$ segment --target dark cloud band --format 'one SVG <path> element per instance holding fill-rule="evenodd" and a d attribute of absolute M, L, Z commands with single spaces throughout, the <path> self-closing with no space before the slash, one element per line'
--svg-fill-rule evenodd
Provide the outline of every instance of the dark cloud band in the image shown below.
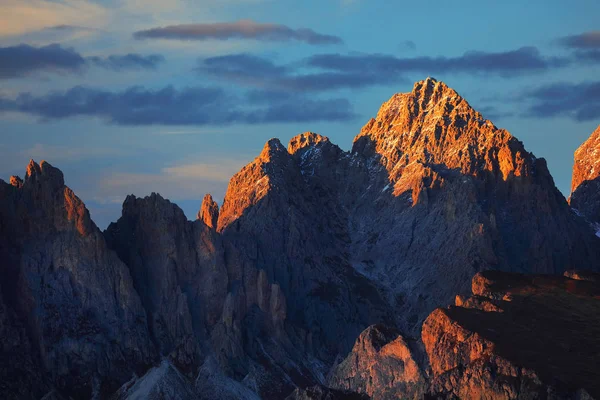
<path fill-rule="evenodd" d="M 63 72 L 76 72 L 82 69 L 86 63 L 85 59 L 78 53 L 71 49 L 66 49 L 57 44 L 54 44 L 42 47 L 34 47 L 24 44 L 18 46 L 6 47 L 0 48 L 0 79 L 14 78 L 27 76 L 37 71 Z"/>
<path fill-rule="evenodd" d="M 569 48 L 586 50 L 593 49 L 600 49 L 600 31 L 589 31 L 581 34 L 566 36 L 559 39 L 558 42 L 562 45 Z"/>
<path fill-rule="evenodd" d="M 523 95 L 522 99 L 529 103 L 528 116 L 544 118 L 561 116 L 571 118 L 578 121 L 586 121 L 600 119 L 600 81 L 588 81 L 579 83 L 558 83 L 542 86 L 536 89 L 528 91 Z"/>
<path fill-rule="evenodd" d="M 203 40 L 214 39 L 218 40 L 239 39 L 249 39 L 284 42 L 293 40 L 303 42 L 312 45 L 319 45 L 340 44 L 344 42 L 340 37 L 318 33 L 310 29 L 293 29 L 285 25 L 268 23 L 260 23 L 250 20 L 240 20 L 235 22 L 200 24 L 185 24 L 154 28 L 135 32 L 134 37 L 138 39 L 165 39 L 188 40 Z"/>
<path fill-rule="evenodd" d="M 165 60 L 163 56 L 154 54 L 145 56 L 137 54 L 130 53 L 125 55 L 111 55 L 107 57 L 98 57 L 96 56 L 87 58 L 88 62 L 96 66 L 118 71 L 128 69 L 156 69 L 160 63 L 164 62 Z"/>
<path fill-rule="evenodd" d="M 92 65 L 113 70 L 136 69 L 155 69 L 159 63 L 163 62 L 164 58 L 159 55 L 150 55 L 146 56 L 137 54 L 115 55 L 104 57 L 84 57 L 73 49 L 65 48 L 57 44 L 39 47 L 23 44 L 18 46 L 0 47 L 0 79 L 19 78 L 39 72 L 66 73 L 80 73 L 88 66 Z"/>
<path fill-rule="evenodd" d="M 158 90 L 151 90 L 140 87 L 133 87 L 120 92 L 113 92 L 82 87 L 76 87 L 64 92 L 55 92 L 42 96 L 34 96 L 30 94 L 22 94 L 13 99 L 0 97 L 0 111 L 21 112 L 37 116 L 43 119 L 60 119 L 82 116 L 98 117 L 119 125 L 202 125 L 244 123 L 248 124 L 320 121 L 345 121 L 355 118 L 351 104 L 345 99 L 315 99 L 297 95 L 281 99 L 273 99 L 268 93 L 263 96 L 255 93 L 261 100 L 258 106 L 249 107 L 245 101 L 229 95 L 219 88 L 192 87 L 179 90 L 169 86 Z"/>
<path fill-rule="evenodd" d="M 535 47 L 524 47 L 513 51 L 493 53 L 487 52 L 468 52 L 458 57 L 421 57 L 403 58 L 382 54 L 345 55 L 339 54 L 319 54 L 292 64 L 278 65 L 266 58 L 248 54 L 233 54 L 200 60 L 197 71 L 230 80 L 235 80 L 241 83 L 270 90 L 323 91 L 347 88 L 359 88 L 376 85 L 406 82 L 408 73 L 417 73 L 427 75 L 450 73 L 492 74 L 504 77 L 518 76 L 566 66 L 572 61 L 566 58 L 550 58 L 542 56 Z"/>
<path fill-rule="evenodd" d="M 378 73 L 396 73 L 419 72 L 429 74 L 450 72 L 459 73 L 473 73 L 496 74 L 503 76 L 510 76 L 544 70 L 554 67 L 566 66 L 569 62 L 566 58 L 550 58 L 542 56 L 536 47 L 523 47 L 518 49 L 504 52 L 469 51 L 458 57 L 422 57 L 402 58 L 389 55 L 375 54 L 356 55 L 324 54 L 310 57 L 306 62 L 311 66 L 329 70 L 347 72 L 372 71 Z"/>

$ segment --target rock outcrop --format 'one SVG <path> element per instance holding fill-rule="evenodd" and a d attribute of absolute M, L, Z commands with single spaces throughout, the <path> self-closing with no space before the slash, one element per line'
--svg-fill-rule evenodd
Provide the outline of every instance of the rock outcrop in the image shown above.
<path fill-rule="evenodd" d="M 425 350 L 425 360 L 420 364 L 418 353 L 410 350 L 404 339 L 391 329 L 379 326 L 369 327 L 359 338 L 352 353 L 334 370 L 328 381 L 330 386 L 344 389 L 351 393 L 368 393 L 373 399 L 420 398 L 453 399 L 512 399 L 535 398 L 562 399 L 591 399 L 600 396 L 600 372 L 595 368 L 600 352 L 600 344 L 597 339 L 600 329 L 600 287 L 597 282 L 546 275 L 526 275 L 494 271 L 487 271 L 476 274 L 472 281 L 472 297 L 457 296 L 456 305 L 433 310 L 422 326 L 422 340 Z M 580 270 L 579 276 L 591 275 Z M 390 346 L 397 351 L 386 351 Z"/>
<path fill-rule="evenodd" d="M 597 224 L 600 224 L 600 126 L 599 126 L 586 141 L 575 152 L 570 202 L 571 206 L 581 215 L 585 217 L 595 225 L 595 229 L 599 230 Z"/>
<path fill-rule="evenodd" d="M 24 181 L 13 177 L 10 185 L 0 181 L 0 227 L 1 291 L 4 298 L 1 316 L 3 351 L 1 359 L 9 362 L 0 371 L 0 398 L 40 397 L 53 389 L 68 396 L 83 398 L 111 393 L 128 380 L 133 372 L 145 370 L 155 359 L 156 353 L 148 335 L 145 313 L 127 268 L 107 247 L 103 236 L 91 220 L 85 206 L 65 184 L 61 172 L 43 160 L 40 164 L 30 161 Z"/>
<path fill-rule="evenodd" d="M 287 321 L 302 328 L 296 332 L 299 341 L 296 345 L 305 352 L 329 363 L 340 353 L 347 353 L 358 335 L 367 325 L 388 320 L 390 310 L 372 282 L 353 268 L 348 251 L 351 242 L 348 231 L 346 210 L 339 206 L 339 189 L 331 178 L 337 173 L 341 174 L 343 166 L 337 163 L 345 153 L 324 137 L 307 132 L 289 145 L 295 152 L 291 155 L 276 138 L 268 141 L 260 155 L 231 179 L 219 217 L 219 229 L 224 239 L 235 245 L 242 255 L 265 273 L 269 280 L 276 283 L 287 298 Z"/>
<path fill-rule="evenodd" d="M 216 229 L 217 227 L 219 212 L 219 207 L 210 194 L 206 194 L 202 202 L 201 208 L 198 214 L 197 218 L 210 228 Z"/>
<path fill-rule="evenodd" d="M 222 248 L 216 232 L 201 221 L 189 222 L 179 207 L 155 193 L 141 200 L 133 196 L 128 196 L 123 205 L 122 217 L 108 227 L 105 235 L 109 244 L 130 269 L 136 290 L 140 295 L 148 316 L 149 329 L 154 342 L 163 356 L 171 356 L 172 362 L 182 370 L 196 372 L 201 360 L 200 345 L 207 337 L 209 328 L 219 322 L 229 283 Z"/>
<path fill-rule="evenodd" d="M 556 276 L 528 276 L 489 271 L 475 275 L 473 281 L 473 297 L 467 300 L 458 299 L 457 306 L 435 310 L 423 324 L 422 337 L 432 370 L 430 393 L 438 397 L 515 399 L 520 398 L 581 398 L 585 394 L 594 398 L 600 397 L 600 375 L 595 365 L 600 354 L 600 344 L 597 339 L 600 329 L 600 288 L 597 283 Z"/>
<path fill-rule="evenodd" d="M 375 325 L 366 329 L 358 338 L 350 355 L 335 368 L 328 379 L 328 386 L 337 389 L 365 394 L 374 399 L 396 399 L 400 395 L 404 398 L 421 399 L 426 391 L 426 382 L 422 369 L 417 362 L 417 358 L 406 341 L 397 330 L 380 325 Z"/>

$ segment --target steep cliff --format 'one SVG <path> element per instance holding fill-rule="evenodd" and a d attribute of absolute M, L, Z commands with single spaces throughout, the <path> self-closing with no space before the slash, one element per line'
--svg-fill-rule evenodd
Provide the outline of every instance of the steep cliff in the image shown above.
<path fill-rule="evenodd" d="M 24 396 L 41 397 L 40 390 L 55 388 L 67 395 L 78 397 L 90 397 L 94 394 L 105 395 L 115 390 L 136 371 L 143 371 L 155 360 L 156 353 L 148 335 L 145 313 L 127 268 L 107 247 L 102 234 L 92 222 L 84 205 L 64 183 L 62 172 L 45 162 L 37 163 L 31 161 L 23 181 L 16 177 L 11 178 L 11 185 L 0 181 L 0 258 L 2 262 L 3 328 L 9 331 L 3 338 L 3 359 L 11 364 L 2 366 L 0 390 L 7 390 L 1 398 L 20 397 L 10 390 L 11 385 L 17 386 Z M 4 358 L 16 353 L 17 359 Z"/>
<path fill-rule="evenodd" d="M 600 223 L 600 125 L 591 135 L 576 151 L 574 157 L 574 161 L 570 205 L 581 215 L 588 219 L 592 224 L 596 224 Z M 600 230 L 595 225 L 596 231 Z"/>

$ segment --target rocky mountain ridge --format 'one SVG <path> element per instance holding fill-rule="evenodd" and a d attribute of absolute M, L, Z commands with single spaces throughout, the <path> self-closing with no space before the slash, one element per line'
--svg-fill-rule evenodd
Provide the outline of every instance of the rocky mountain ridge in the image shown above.
<path fill-rule="evenodd" d="M 4 279 L 0 289 L 0 332 L 5 340 L 1 354 L 18 356 L 23 367 L 15 371 L 9 363 L 0 367 L 0 393 L 5 398 L 41 398 L 46 392 L 58 398 L 161 398 L 165 397 L 243 399 L 318 398 L 419 396 L 425 393 L 461 397 L 454 384 L 465 377 L 458 369 L 437 366 L 428 340 L 444 330 L 424 330 L 443 314 L 435 310 L 469 291 L 472 276 L 486 270 L 560 274 L 572 268 L 599 270 L 600 242 L 587 222 L 575 214 L 556 188 L 544 161 L 525 150 L 522 143 L 481 116 L 456 91 L 431 78 L 416 83 L 411 93 L 394 95 L 362 130 L 347 153 L 323 136 L 309 132 L 294 137 L 285 148 L 277 138 L 269 140 L 258 157 L 232 177 L 221 208 L 209 194 L 204 198 L 196 221 L 188 221 L 179 207 L 155 193 L 145 198 L 126 197 L 121 217 L 102 234 L 94 224 L 83 204 L 65 184 L 61 172 L 47 163 L 30 163 L 24 180 L 12 176 L 9 183 L 0 182 L 0 254 Z M 460 303 L 461 308 L 500 307 L 476 296 Z M 467 364 L 461 358 L 460 365 L 481 375 L 488 364 Z"/>

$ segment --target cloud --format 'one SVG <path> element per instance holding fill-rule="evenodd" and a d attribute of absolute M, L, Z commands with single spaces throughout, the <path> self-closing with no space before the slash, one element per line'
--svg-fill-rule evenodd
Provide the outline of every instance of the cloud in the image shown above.
<path fill-rule="evenodd" d="M 201 199 L 208 192 L 224 193 L 230 178 L 242 168 L 249 160 L 242 158 L 238 159 L 223 157 L 216 159 L 208 159 L 204 158 L 202 162 L 191 161 L 164 166 L 159 171 L 151 173 L 111 172 L 104 175 L 98 182 L 94 182 L 95 197 L 97 201 L 113 201 L 122 202 L 127 194 L 134 193 L 138 196 L 148 194 L 153 191 L 158 192 L 169 199 Z"/>
<path fill-rule="evenodd" d="M 569 61 L 563 58 L 549 57 L 542 56 L 536 47 L 523 47 L 518 49 L 502 52 L 469 51 L 458 57 L 431 57 L 427 56 L 408 58 L 401 58 L 390 55 L 376 54 L 354 55 L 328 54 L 315 55 L 307 59 L 307 63 L 311 66 L 323 69 L 341 72 L 355 72 L 368 71 L 379 74 L 394 74 L 412 72 L 419 72 L 427 74 L 442 73 L 470 73 L 495 74 L 506 77 L 547 70 L 554 67 L 562 67 L 568 65 Z"/>
<path fill-rule="evenodd" d="M 26 45 L 0 48 L 0 79 L 20 77 L 27 76 L 34 72 L 41 70 L 55 72 L 76 72 L 81 70 L 85 65 L 85 59 L 78 53 L 71 49 L 66 49 L 56 44 L 37 48 Z"/>
<path fill-rule="evenodd" d="M 99 158 L 130 155 L 130 153 L 118 148 L 112 148 L 108 147 L 104 148 L 98 147 L 81 147 L 59 146 L 43 144 L 38 143 L 18 153 L 21 158 L 41 160 L 44 159 L 52 160 L 52 162 L 72 162 L 86 160 L 93 158 Z"/>
<path fill-rule="evenodd" d="M 553 117 L 567 117 L 579 121 L 587 121 L 596 119 L 600 119 L 600 81 L 586 81 L 579 83 L 558 83 L 542 86 L 523 94 L 521 99 L 530 104 L 526 115 L 540 118 Z"/>
<path fill-rule="evenodd" d="M 115 55 L 110 55 L 106 57 L 84 57 L 73 49 L 63 47 L 58 44 L 54 44 L 38 47 L 23 44 L 18 46 L 0 47 L 0 79 L 5 79 L 23 77 L 38 72 L 69 73 L 80 73 L 89 65 L 120 71 L 126 69 L 136 68 L 155 69 L 159 63 L 164 62 L 164 57 L 157 55 L 150 55 L 146 56 L 137 54 Z"/>
<path fill-rule="evenodd" d="M 600 63 L 600 49 L 598 50 L 578 50 L 573 53 L 573 60 L 582 65 L 592 65 Z"/>
<path fill-rule="evenodd" d="M 484 117 L 490 120 L 495 121 L 506 118 L 514 117 L 515 115 L 513 112 L 501 110 L 493 106 L 488 105 L 488 106 L 479 107 L 478 110 Z"/>
<path fill-rule="evenodd" d="M 195 70 L 207 72 L 213 75 L 229 78 L 252 81 L 258 78 L 280 77 L 288 74 L 288 67 L 275 65 L 271 60 L 250 54 L 241 53 L 239 54 L 234 54 L 207 58 L 201 61 L 201 65 Z"/>
<path fill-rule="evenodd" d="M 30 45 L 35 45 L 37 46 L 55 43 L 63 43 L 77 40 L 104 33 L 104 31 L 97 29 L 80 26 L 70 25 L 60 25 L 52 26 L 22 34 L 10 40 L 3 40 L 7 44 L 18 41 L 16 44 L 26 43 Z"/>
<path fill-rule="evenodd" d="M 591 49 L 600 49 L 600 31 L 591 31 L 580 34 L 567 36 L 558 39 L 558 42 L 565 47 L 575 49 L 582 49 L 586 50 Z"/>
<path fill-rule="evenodd" d="M 268 23 L 260 23 L 250 20 L 241 20 L 233 22 L 173 25 L 134 32 L 133 36 L 138 39 L 165 39 L 188 40 L 204 40 L 213 39 L 217 40 L 240 39 L 250 39 L 268 41 L 285 42 L 294 40 L 313 45 L 342 44 L 343 40 L 339 37 L 331 35 L 321 34 L 307 28 L 293 29 L 285 25 Z"/>
<path fill-rule="evenodd" d="M 305 73 L 299 72 L 296 65 L 277 65 L 271 60 L 254 55 L 244 54 L 233 54 L 200 60 L 200 65 L 195 70 L 229 80 L 234 80 L 247 85 L 265 89 L 268 94 L 272 96 L 276 91 L 284 91 L 313 92 L 349 88 L 360 88 L 377 84 L 384 84 L 392 82 L 404 81 L 404 77 L 380 74 L 375 71 L 371 71 L 367 69 L 346 72 L 342 71 L 320 71 Z"/>
<path fill-rule="evenodd" d="M 156 69 L 159 64 L 166 60 L 163 56 L 155 54 L 146 56 L 137 54 L 130 53 L 123 55 L 110 55 L 106 57 L 100 57 L 96 56 L 88 57 L 87 60 L 93 65 L 104 68 L 119 71 L 126 69 Z"/>
<path fill-rule="evenodd" d="M 93 26 L 104 25 L 108 19 L 108 11 L 103 7 L 94 2 L 83 0 L 64 0 L 58 1 L 36 0 L 2 0 L 0 3 L 0 14 L 2 17 L 2 22 L 0 25 L 0 36 L 12 36 L 40 30 L 49 27 L 65 25 L 72 25 L 75 20 L 78 25 Z"/>
<path fill-rule="evenodd" d="M 118 125 L 206 125 L 244 123 L 249 124 L 318 121 L 346 121 L 355 117 L 350 103 L 345 99 L 315 99 L 295 96 L 284 102 L 267 102 L 256 107 L 226 93 L 221 88 L 199 87 L 190 87 L 179 89 L 169 86 L 161 89 L 153 90 L 137 86 L 118 92 L 108 91 L 78 86 L 65 91 L 57 91 L 38 97 L 25 92 L 13 98 L 0 97 L 0 112 L 19 112 L 37 116 L 44 120 L 61 119 L 80 116 L 98 117 Z"/>
<path fill-rule="evenodd" d="M 278 65 L 266 58 L 248 54 L 232 54 L 199 60 L 198 72 L 204 73 L 268 90 L 323 91 L 347 88 L 357 88 L 394 83 L 408 82 L 407 75 L 416 72 L 427 75 L 446 73 L 494 74 L 504 77 L 509 77 L 543 71 L 568 65 L 570 61 L 566 58 L 543 57 L 535 47 L 524 47 L 516 50 L 495 53 L 474 51 L 467 52 L 458 57 L 417 57 L 405 58 L 382 54 L 345 55 L 332 53 L 314 55 L 298 62 L 282 65 Z"/>

